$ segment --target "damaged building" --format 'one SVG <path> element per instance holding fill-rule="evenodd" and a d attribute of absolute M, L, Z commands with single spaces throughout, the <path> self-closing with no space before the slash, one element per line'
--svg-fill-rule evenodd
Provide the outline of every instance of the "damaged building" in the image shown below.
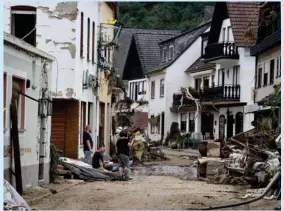
<path fill-rule="evenodd" d="M 93 126 L 92 136 L 95 146 L 98 134 L 98 127 L 96 127 L 98 120 L 98 114 L 99 105 L 97 100 L 98 92 L 97 87 L 98 83 L 97 76 L 97 39 L 99 24 L 99 2 L 51 2 L 43 1 L 31 2 L 23 5 L 16 2 L 7 1 L 4 6 L 4 31 L 11 34 L 44 51 L 54 56 L 57 60 L 53 63 L 52 84 L 53 111 L 52 115 L 51 140 L 64 155 L 71 158 L 78 158 L 83 156 L 82 137 L 84 128 L 88 123 Z"/>

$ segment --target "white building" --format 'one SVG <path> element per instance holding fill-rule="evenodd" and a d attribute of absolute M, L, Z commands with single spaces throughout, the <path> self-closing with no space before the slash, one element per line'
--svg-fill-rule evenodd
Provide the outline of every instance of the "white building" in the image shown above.
<path fill-rule="evenodd" d="M 18 2 L 6 1 L 4 8 L 4 28 L 5 32 L 10 33 L 24 40 L 34 46 L 56 57 L 56 62 L 53 63 L 52 85 L 53 109 L 51 139 L 59 150 L 62 150 L 65 156 L 73 158 L 83 157 L 82 140 L 82 135 L 84 127 L 88 124 L 93 125 L 93 139 L 95 147 L 98 134 L 98 117 L 97 113 L 98 105 L 96 97 L 97 93 L 97 83 L 96 79 L 97 73 L 97 40 L 99 21 L 99 9 L 98 2 L 57 2 L 41 1 L 31 2 L 24 4 Z"/>
<path fill-rule="evenodd" d="M 20 94 L 18 110 L 19 138 L 21 157 L 21 166 L 23 187 L 35 186 L 40 182 L 49 183 L 50 163 L 50 143 L 51 121 L 51 117 L 45 118 L 43 121 L 46 126 L 44 133 L 41 133 L 41 119 L 38 114 L 39 103 L 30 98 L 37 100 L 42 99 L 42 91 L 46 88 L 49 93 L 51 92 L 52 76 L 51 78 L 52 68 L 52 63 L 55 58 L 48 54 L 9 34 L 4 33 L 4 77 L 3 84 L 4 108 L 7 108 L 4 112 L 4 175 L 5 179 L 14 185 L 14 177 L 11 170 L 15 172 L 14 165 L 14 157 L 12 152 L 10 134 L 11 123 L 10 116 L 10 106 L 12 94 L 12 86 L 17 85 L 22 88 L 20 90 L 24 95 Z"/>
<path fill-rule="evenodd" d="M 187 31 L 179 35 L 159 43 L 160 47 L 160 64 L 147 73 L 150 87 L 149 115 L 149 119 L 153 119 L 154 124 L 149 123 L 148 132 L 151 139 L 156 140 L 160 140 L 166 137 L 170 130 L 172 122 L 178 122 L 182 133 L 188 132 L 189 127 L 184 127 L 183 121 L 194 116 L 185 115 L 178 109 L 177 111 L 173 102 L 174 94 L 179 92 L 182 87 L 189 87 L 191 82 L 190 77 L 185 72 L 187 68 L 195 62 L 201 55 L 201 36 L 207 29 L 209 31 L 210 21 L 199 26 L 192 30 Z"/>

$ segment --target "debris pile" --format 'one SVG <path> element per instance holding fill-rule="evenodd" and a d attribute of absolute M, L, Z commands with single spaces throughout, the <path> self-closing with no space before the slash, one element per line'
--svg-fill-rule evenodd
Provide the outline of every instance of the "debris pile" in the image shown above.
<path fill-rule="evenodd" d="M 280 163 L 279 144 L 281 137 L 274 131 L 266 131 L 260 132 L 252 131 L 248 131 L 232 138 L 227 143 L 222 140 L 215 140 L 213 146 L 208 140 L 208 143 L 201 143 L 199 151 L 203 157 L 198 160 L 199 168 L 199 175 L 207 178 L 207 182 L 222 184 L 244 185 L 248 184 L 255 188 L 259 188 L 266 187 L 271 179 L 280 168 Z M 213 151 L 213 155 L 208 155 Z M 217 144 L 215 144 L 219 142 L 219 148 Z M 280 186 L 275 188 L 280 189 Z"/>

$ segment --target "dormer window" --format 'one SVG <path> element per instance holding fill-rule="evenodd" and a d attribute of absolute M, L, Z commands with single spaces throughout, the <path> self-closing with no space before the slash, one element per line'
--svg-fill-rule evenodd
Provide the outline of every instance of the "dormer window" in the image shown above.
<path fill-rule="evenodd" d="M 172 60 L 174 56 L 174 47 L 175 46 L 171 45 L 169 47 L 169 60 Z"/>
<path fill-rule="evenodd" d="M 164 62 L 167 61 L 167 49 L 165 46 L 163 49 L 163 57 L 162 61 Z"/>

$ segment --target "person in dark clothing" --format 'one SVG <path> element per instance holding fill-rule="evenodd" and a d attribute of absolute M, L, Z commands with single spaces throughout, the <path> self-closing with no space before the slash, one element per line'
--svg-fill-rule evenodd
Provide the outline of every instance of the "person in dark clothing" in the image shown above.
<path fill-rule="evenodd" d="M 89 125 L 88 124 L 85 128 L 85 130 L 83 134 L 83 142 L 84 158 L 84 162 L 89 164 L 91 160 L 91 156 L 93 151 L 93 143 L 92 138 L 90 134 L 91 134 L 91 126 Z"/>
<path fill-rule="evenodd" d="M 93 168 L 100 169 L 104 170 L 102 169 L 104 169 L 104 165 L 103 154 L 105 150 L 105 149 L 104 145 L 100 145 L 96 152 L 94 153 L 92 163 Z"/>
<path fill-rule="evenodd" d="M 129 164 L 129 160 L 130 148 L 133 144 L 133 140 L 132 142 L 130 142 L 126 131 L 121 131 L 119 135 L 120 136 L 116 143 L 118 159 L 119 163 L 119 170 L 120 176 L 127 176 L 126 173 L 125 169 L 127 168 Z"/>

